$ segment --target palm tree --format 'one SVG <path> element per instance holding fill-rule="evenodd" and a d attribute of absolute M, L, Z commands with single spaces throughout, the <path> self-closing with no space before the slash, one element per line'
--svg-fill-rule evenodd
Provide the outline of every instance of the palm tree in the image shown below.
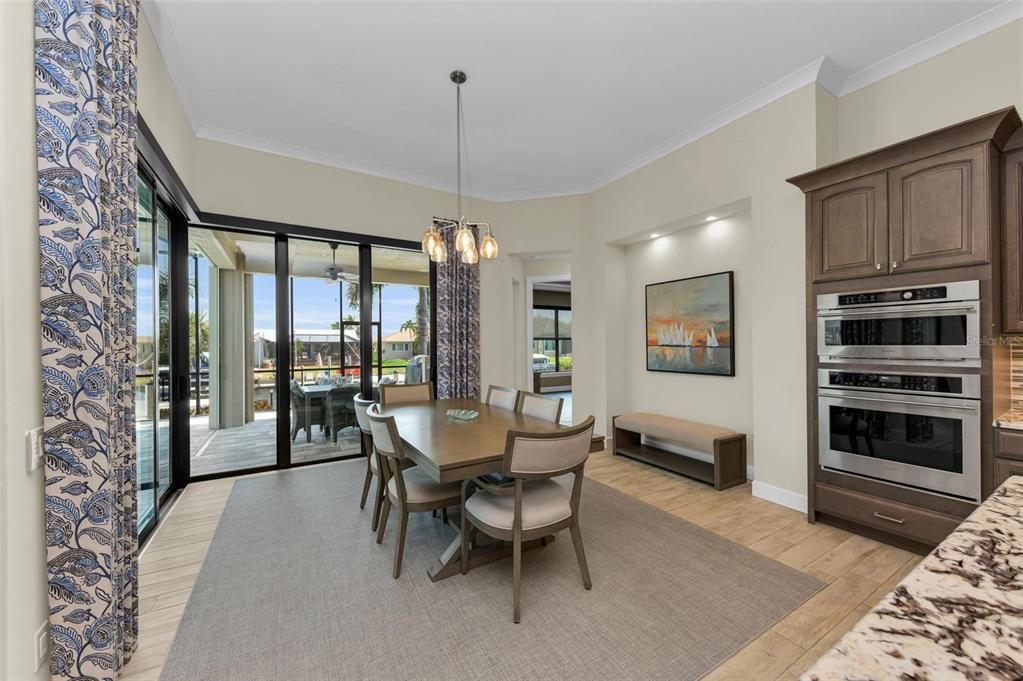
<path fill-rule="evenodd" d="M 348 281 L 346 289 L 346 301 L 350 309 L 359 309 L 361 302 L 361 291 L 359 281 Z M 384 285 L 382 284 L 373 284 L 371 295 L 374 300 L 379 294 Z"/>
<path fill-rule="evenodd" d="M 409 319 L 402 324 L 399 330 L 401 332 L 407 332 L 410 334 L 412 341 L 413 354 L 418 354 L 418 342 L 417 325 L 415 320 Z"/>
<path fill-rule="evenodd" d="M 416 319 L 415 324 L 416 354 L 423 354 L 427 349 L 420 347 L 419 339 L 429 339 L 428 321 L 429 309 L 428 297 L 429 291 L 428 287 L 417 287 L 418 299 L 415 310 Z"/>

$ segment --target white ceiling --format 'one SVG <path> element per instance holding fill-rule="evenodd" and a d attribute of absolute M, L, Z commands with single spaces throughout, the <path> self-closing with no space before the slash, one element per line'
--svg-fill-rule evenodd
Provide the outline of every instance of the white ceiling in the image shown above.
<path fill-rule="evenodd" d="M 144 7 L 194 129 L 199 136 L 447 190 L 454 190 L 454 91 L 447 74 L 456 67 L 469 73 L 463 92 L 469 161 L 467 194 L 498 200 L 588 192 L 816 78 L 835 94 L 844 94 L 1020 16 L 1020 0 L 875 1 L 531 2 L 365 2 L 144 0 Z"/>

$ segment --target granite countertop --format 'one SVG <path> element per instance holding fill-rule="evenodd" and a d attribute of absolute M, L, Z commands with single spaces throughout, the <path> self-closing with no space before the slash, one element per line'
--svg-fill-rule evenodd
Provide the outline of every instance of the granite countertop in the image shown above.
<path fill-rule="evenodd" d="M 993 426 L 1001 428 L 1023 430 L 1023 411 L 1011 410 L 1006 412 L 994 419 Z"/>
<path fill-rule="evenodd" d="M 1023 679 L 1023 476 L 1013 476 L 998 489 L 847 634 L 800 678 L 804 681 L 898 680 L 903 681 L 966 681 Z"/>

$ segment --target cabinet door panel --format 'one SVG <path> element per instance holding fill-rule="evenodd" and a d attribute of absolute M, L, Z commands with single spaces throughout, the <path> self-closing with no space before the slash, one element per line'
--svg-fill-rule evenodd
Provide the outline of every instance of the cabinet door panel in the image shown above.
<path fill-rule="evenodd" d="M 1004 183 L 1003 200 L 1004 204 L 1003 247 L 1002 300 L 1002 331 L 1008 333 L 1023 333 L 1023 148 L 1005 154 L 1003 172 Z"/>
<path fill-rule="evenodd" d="M 814 192 L 809 195 L 814 275 L 814 281 L 823 281 L 863 277 L 887 273 L 886 242 L 887 222 L 885 173 L 878 173 L 838 184 Z"/>
<path fill-rule="evenodd" d="M 990 193 L 987 144 L 978 144 L 899 166 L 889 171 L 889 193 L 890 263 L 892 271 L 911 271 L 985 263 L 989 261 Z"/>

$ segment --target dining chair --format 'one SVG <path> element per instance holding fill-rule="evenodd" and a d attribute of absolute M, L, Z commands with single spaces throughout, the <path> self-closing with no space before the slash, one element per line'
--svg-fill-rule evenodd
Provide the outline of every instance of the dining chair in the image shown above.
<path fill-rule="evenodd" d="M 390 405 L 411 402 L 434 401 L 434 391 L 432 382 L 425 383 L 380 385 L 379 388 L 381 405 Z"/>
<path fill-rule="evenodd" d="M 397 509 L 399 526 L 393 566 L 393 576 L 396 580 L 400 575 L 409 514 L 415 512 L 431 512 L 458 504 L 461 498 L 460 482 L 437 483 L 417 465 L 405 469 L 402 464 L 407 460 L 394 417 L 381 415 L 377 404 L 366 410 L 370 423 L 374 450 L 378 456 L 382 484 L 386 490 L 381 509 L 376 541 L 382 543 L 391 506 Z"/>
<path fill-rule="evenodd" d="M 377 482 L 372 513 L 371 531 L 377 530 L 381 505 L 384 494 L 384 487 L 380 477 L 378 458 L 373 447 L 371 424 L 367 414 L 368 409 L 375 403 L 372 399 L 364 399 L 361 393 L 354 397 L 353 401 L 357 420 L 361 434 L 361 448 L 367 459 L 367 465 L 364 483 L 360 503 L 360 509 L 364 509 L 366 504 L 371 483 L 375 477 Z"/>
<path fill-rule="evenodd" d="M 514 410 L 521 413 L 556 423 L 560 420 L 564 399 L 530 392 L 521 391 L 518 396 L 518 401 Z"/>
<path fill-rule="evenodd" d="M 519 392 L 517 389 L 501 386 L 489 385 L 486 399 L 486 404 L 509 410 L 514 410 L 517 404 Z"/>
<path fill-rule="evenodd" d="M 513 485 L 493 485 L 480 478 L 466 480 L 462 488 L 461 569 L 463 574 L 467 573 L 470 536 L 478 531 L 498 540 L 512 542 L 513 564 L 513 622 L 520 622 L 521 558 L 523 542 L 542 539 L 567 527 L 571 533 L 584 587 L 588 590 L 592 587 L 579 526 L 579 508 L 585 463 L 588 457 L 595 417 L 591 416 L 578 426 L 549 433 L 535 433 L 512 431 L 508 432 L 501 473 L 514 481 Z M 575 475 L 571 489 L 551 479 L 570 472 Z"/>

